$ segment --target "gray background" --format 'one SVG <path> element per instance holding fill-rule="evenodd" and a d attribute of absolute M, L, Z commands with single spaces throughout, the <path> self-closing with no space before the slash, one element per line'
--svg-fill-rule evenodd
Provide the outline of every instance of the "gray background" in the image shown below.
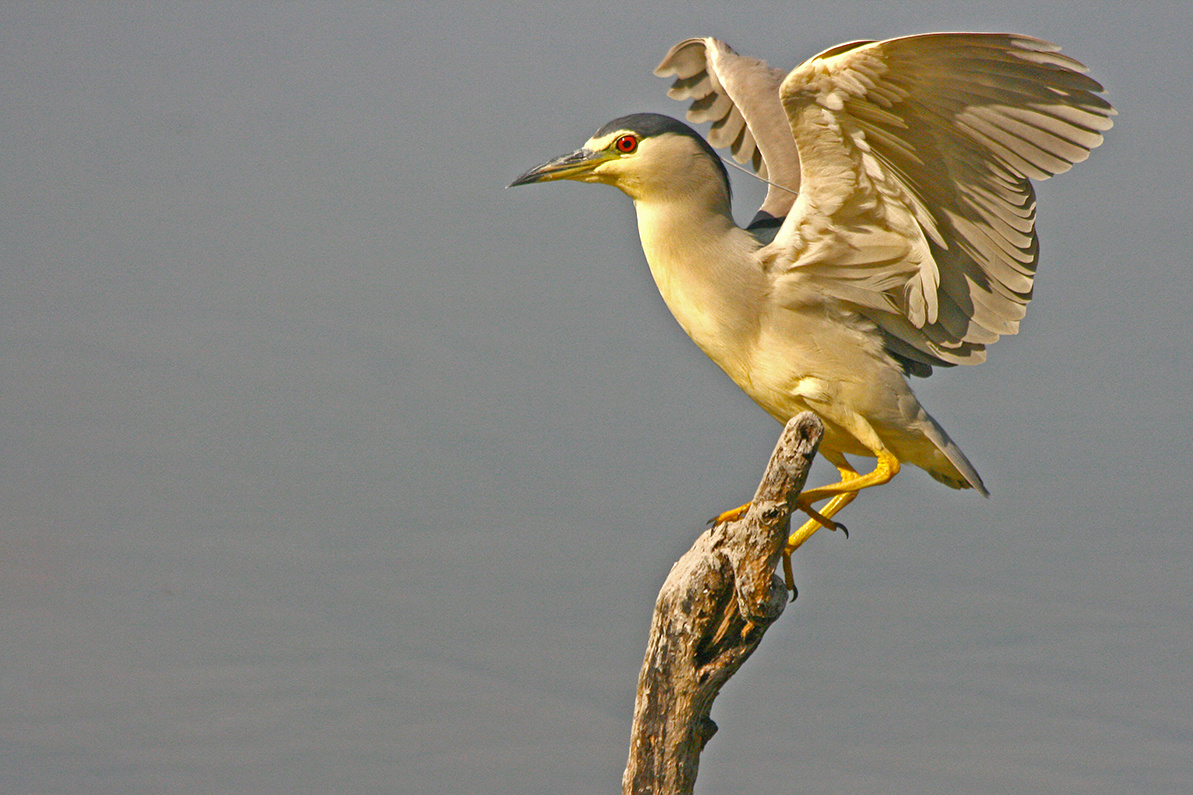
<path fill-rule="evenodd" d="M 661 304 L 638 249 L 630 201 L 612 189 L 569 184 L 502 190 L 523 169 L 575 147 L 608 118 L 642 109 L 681 114 L 650 70 L 676 40 L 716 34 L 743 52 L 788 67 L 837 42 L 947 29 L 1012 30 L 1048 38 L 1091 67 L 1121 114 L 1103 149 L 1039 191 L 1043 265 L 1023 332 L 993 348 L 990 362 L 916 382 L 920 397 L 974 461 L 994 496 L 952 492 L 911 469 L 846 509 L 852 539 L 820 534 L 796 558 L 800 596 L 715 706 L 720 731 L 703 756 L 700 793 L 1193 792 L 1193 501 L 1189 471 L 1193 322 L 1189 310 L 1193 14 L 1186 3 L 1057 2 L 733 3 L 468 4 L 450 1 L 413 9 L 391 4 L 5 4 L 0 25 L 0 792 L 219 792 L 584 793 L 617 791 L 652 600 L 667 571 L 712 514 L 748 499 L 780 430 L 687 341 Z M 739 178 L 739 220 L 749 218 L 762 192 Z"/>

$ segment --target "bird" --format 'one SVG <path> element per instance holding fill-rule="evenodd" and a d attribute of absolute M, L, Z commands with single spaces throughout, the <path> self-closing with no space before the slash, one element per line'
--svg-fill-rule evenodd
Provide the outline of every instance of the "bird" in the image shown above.
<path fill-rule="evenodd" d="M 663 300 L 685 332 L 750 398 L 781 423 L 806 410 L 815 413 L 825 426 L 818 452 L 838 469 L 840 481 L 803 491 L 797 505 L 810 516 L 788 539 L 782 558 L 791 589 L 790 554 L 821 527 L 839 527 L 833 518 L 863 490 L 886 483 L 910 463 L 951 488 L 989 493 L 971 462 L 916 397 L 907 379 L 931 375 L 934 368 L 983 362 L 988 345 L 1017 331 L 1032 293 L 1039 256 L 1033 183 L 1067 170 L 1100 144 L 1116 113 L 1084 66 L 1044 40 L 1018 34 L 960 32 L 849 42 L 826 49 L 788 73 L 738 53 L 716 38 L 689 38 L 672 47 L 654 73 L 675 78 L 668 95 L 689 102 L 688 121 L 711 124 L 707 140 L 685 123 L 657 113 L 634 113 L 607 122 L 579 149 L 528 170 L 509 186 L 565 180 L 612 185 L 632 198 L 644 256 Z M 771 185 L 757 214 L 744 229 L 732 217 L 729 171 L 715 148 L 724 148 Z M 873 468 L 864 472 L 846 457 L 875 459 Z M 748 504 L 713 521 L 740 518 Z"/>

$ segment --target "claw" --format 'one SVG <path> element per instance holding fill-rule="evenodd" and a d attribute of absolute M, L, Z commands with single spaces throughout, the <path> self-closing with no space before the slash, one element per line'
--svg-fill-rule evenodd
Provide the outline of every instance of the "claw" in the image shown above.
<path fill-rule="evenodd" d="M 798 595 L 798 590 L 795 586 L 790 553 L 784 552 L 782 556 L 782 565 L 784 576 L 784 582 L 785 586 L 792 594 L 790 602 L 794 602 Z"/>
<path fill-rule="evenodd" d="M 724 512 L 708 520 L 706 524 L 715 525 L 725 522 L 738 520 L 744 516 L 752 504 L 748 502 L 741 506 Z"/>
<path fill-rule="evenodd" d="M 801 511 L 805 513 L 817 522 L 822 527 L 835 531 L 843 526 L 814 509 L 811 505 L 806 505 L 801 502 L 798 506 Z"/>

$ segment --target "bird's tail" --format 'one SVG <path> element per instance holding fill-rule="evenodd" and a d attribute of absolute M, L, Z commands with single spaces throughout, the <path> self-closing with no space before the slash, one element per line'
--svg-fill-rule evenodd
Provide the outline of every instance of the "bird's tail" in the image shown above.
<path fill-rule="evenodd" d="M 925 441 L 931 444 L 913 443 L 914 449 L 905 451 L 895 450 L 896 455 L 902 460 L 915 464 L 926 471 L 935 479 L 953 488 L 959 489 L 972 488 L 988 498 L 989 493 L 976 470 L 964 454 L 943 429 L 927 412 L 923 412 L 919 426 Z M 907 452 L 906 457 L 900 452 Z"/>

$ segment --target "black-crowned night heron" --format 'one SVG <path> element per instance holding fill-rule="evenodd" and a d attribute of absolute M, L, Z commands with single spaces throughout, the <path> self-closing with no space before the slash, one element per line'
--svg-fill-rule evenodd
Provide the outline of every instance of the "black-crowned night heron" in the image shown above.
<path fill-rule="evenodd" d="M 812 517 L 790 537 L 785 557 L 864 489 L 887 482 L 908 462 L 953 488 L 986 490 L 974 467 L 912 393 L 905 376 L 928 376 L 934 366 L 981 363 L 987 346 L 1017 329 L 1031 295 L 1038 254 L 1032 180 L 1063 172 L 1100 144 L 1114 112 L 1083 67 L 1046 42 L 1018 35 L 952 33 L 843 44 L 824 51 L 786 75 L 711 38 L 684 40 L 670 51 L 655 73 L 678 78 L 668 94 L 693 101 L 687 118 L 712 124 L 710 139 L 773 183 L 755 220 L 743 230 L 732 220 L 727 170 L 712 147 L 684 123 L 644 112 L 604 124 L 579 150 L 527 171 L 513 185 L 568 179 L 614 185 L 633 199 L 644 253 L 662 297 L 684 330 L 748 395 L 782 423 L 803 410 L 814 411 L 826 425 L 819 451 L 840 471 L 840 482 L 804 491 L 799 503 Z M 860 475 L 845 456 L 876 457 L 874 470 Z"/>

